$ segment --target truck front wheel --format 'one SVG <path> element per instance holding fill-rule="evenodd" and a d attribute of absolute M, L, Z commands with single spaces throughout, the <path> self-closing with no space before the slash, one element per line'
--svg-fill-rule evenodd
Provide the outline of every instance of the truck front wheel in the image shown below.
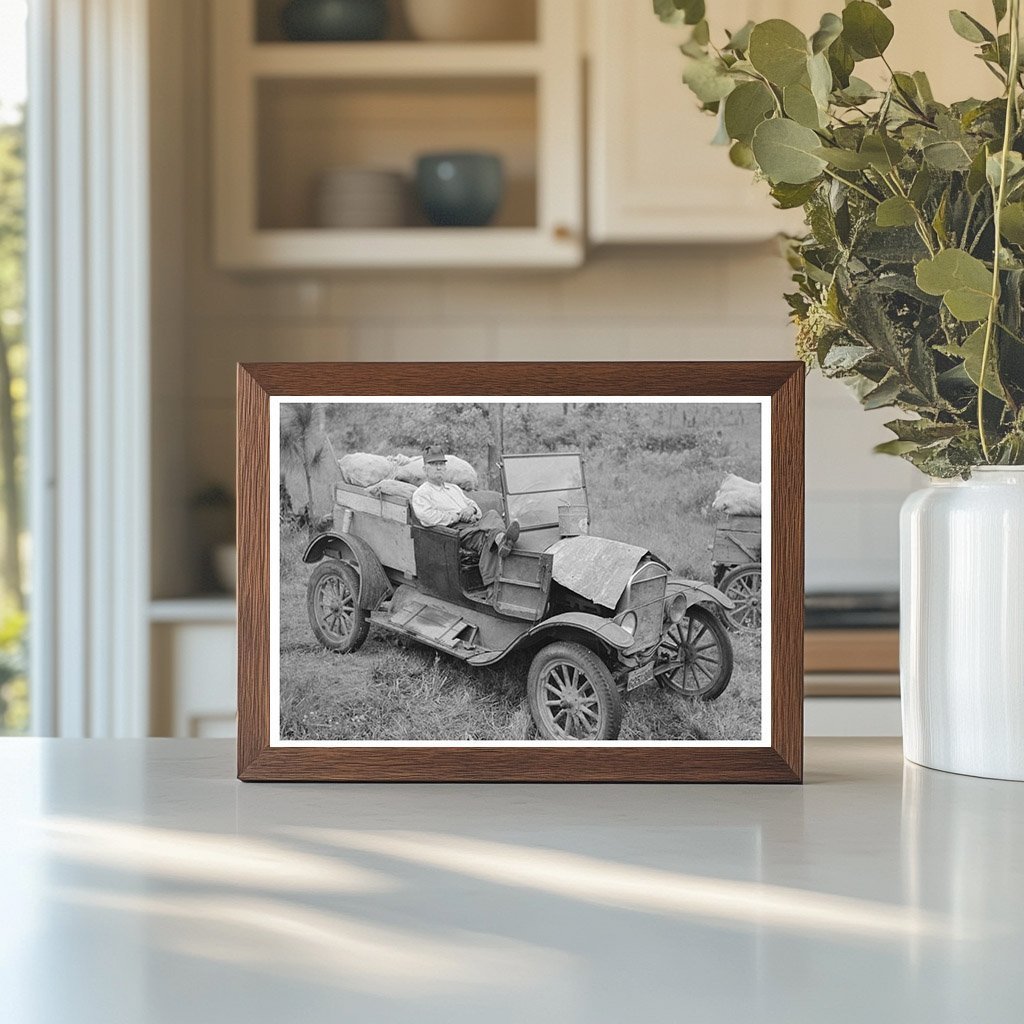
<path fill-rule="evenodd" d="M 528 673 L 527 694 L 531 714 L 542 739 L 561 740 L 608 740 L 618 738 L 622 714 L 621 699 L 610 670 L 594 652 L 580 644 L 572 642 L 555 642 L 541 649 L 533 659 Z"/>

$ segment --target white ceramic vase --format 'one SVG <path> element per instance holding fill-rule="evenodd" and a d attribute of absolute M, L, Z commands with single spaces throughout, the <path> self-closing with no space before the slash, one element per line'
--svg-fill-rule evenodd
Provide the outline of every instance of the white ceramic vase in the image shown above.
<path fill-rule="evenodd" d="M 904 754 L 910 760 L 923 766 L 964 774 L 1024 781 L 1024 467 L 979 467 L 969 480 L 937 480 L 908 497 L 901 512 L 901 604 L 900 655 Z"/>

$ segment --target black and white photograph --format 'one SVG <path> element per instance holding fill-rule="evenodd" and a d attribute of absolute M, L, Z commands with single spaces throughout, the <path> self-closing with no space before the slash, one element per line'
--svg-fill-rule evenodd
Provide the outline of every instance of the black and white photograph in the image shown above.
<path fill-rule="evenodd" d="M 273 398 L 271 404 L 271 528 L 271 678 L 273 745 L 368 744 L 523 744 L 572 742 L 741 746 L 766 744 L 771 734 L 768 659 L 761 631 L 770 603 L 763 531 L 769 534 L 769 407 L 762 398 L 490 398 Z"/>

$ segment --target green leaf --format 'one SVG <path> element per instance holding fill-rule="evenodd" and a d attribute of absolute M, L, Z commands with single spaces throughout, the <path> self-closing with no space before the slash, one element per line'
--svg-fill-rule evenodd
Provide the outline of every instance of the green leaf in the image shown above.
<path fill-rule="evenodd" d="M 811 38 L 812 53 L 816 55 L 826 50 L 841 34 L 843 30 L 843 23 L 841 18 L 834 14 L 826 13 L 821 16 L 819 29 Z"/>
<path fill-rule="evenodd" d="M 952 26 L 958 35 L 973 43 L 980 44 L 987 41 L 993 42 L 996 36 L 975 19 L 965 12 L 957 10 L 949 10 L 949 19 Z"/>
<path fill-rule="evenodd" d="M 944 190 L 931 224 L 942 247 L 948 246 L 949 238 L 946 227 L 946 223 L 949 206 L 950 193 L 947 189 Z"/>
<path fill-rule="evenodd" d="M 966 186 L 970 195 L 975 196 L 986 185 L 986 167 L 988 155 L 988 149 L 983 146 L 972 159 L 966 181 Z"/>
<path fill-rule="evenodd" d="M 1015 203 L 1007 205 L 1003 210 L 1001 217 L 1001 235 L 1005 240 L 1018 245 L 1024 246 L 1024 203 Z"/>
<path fill-rule="evenodd" d="M 810 58 L 807 63 L 807 69 L 811 92 L 822 115 L 822 126 L 826 125 L 830 98 L 833 86 L 833 77 L 826 55 L 820 54 Z"/>
<path fill-rule="evenodd" d="M 824 126 L 822 113 L 812 92 L 808 81 L 802 81 L 786 86 L 783 90 L 783 105 L 786 115 L 797 123 L 811 129 L 816 129 Z"/>
<path fill-rule="evenodd" d="M 720 101 L 730 94 L 736 86 L 734 79 L 725 71 L 717 60 L 705 59 L 690 59 L 684 71 L 683 81 L 704 104 Z"/>
<path fill-rule="evenodd" d="M 916 175 L 909 191 L 908 197 L 915 205 L 920 206 L 923 204 L 929 193 L 934 180 L 934 176 L 927 164 L 923 164 Z"/>
<path fill-rule="evenodd" d="M 916 420 L 896 420 L 886 423 L 885 427 L 896 435 L 899 440 L 916 442 L 920 444 L 927 444 L 953 437 L 959 434 L 963 428 L 957 423 L 940 423 L 923 418 Z"/>
<path fill-rule="evenodd" d="M 775 111 L 775 100 L 769 88 L 761 82 L 747 82 L 739 84 L 725 101 L 725 125 L 730 137 L 749 145 L 756 127 Z"/>
<path fill-rule="evenodd" d="M 899 143 L 889 137 L 877 134 L 868 134 L 862 141 L 860 152 L 867 159 L 872 167 L 884 173 L 893 173 L 905 154 Z"/>
<path fill-rule="evenodd" d="M 837 88 L 844 89 L 850 85 L 852 72 L 855 66 L 855 57 L 852 51 L 841 36 L 832 43 L 827 52 L 829 63 Z"/>
<path fill-rule="evenodd" d="M 934 167 L 940 170 L 953 171 L 959 171 L 968 170 L 971 165 L 971 159 L 961 143 L 943 140 L 924 144 L 922 148 L 922 153 L 925 160 Z"/>
<path fill-rule="evenodd" d="M 819 147 L 814 150 L 814 154 L 825 160 L 831 165 L 846 171 L 854 171 L 866 169 L 871 166 L 870 160 L 865 156 L 855 151 L 840 148 L 828 147 Z"/>
<path fill-rule="evenodd" d="M 981 325 L 971 334 L 961 346 L 942 346 L 937 350 L 953 358 L 962 359 L 964 370 L 976 387 L 980 385 L 982 364 L 984 351 L 985 325 Z M 998 398 L 1005 400 L 1005 392 L 999 380 L 996 364 L 996 348 L 994 341 L 990 344 L 989 357 L 985 372 L 985 391 Z"/>
<path fill-rule="evenodd" d="M 917 217 L 915 209 L 912 203 L 902 197 L 897 196 L 887 199 L 879 204 L 875 212 L 875 221 L 877 226 L 881 228 L 905 226 L 910 226 L 916 223 Z"/>
<path fill-rule="evenodd" d="M 653 10 L 662 22 L 669 24 L 680 24 L 695 25 L 705 17 L 705 0 L 653 0 Z"/>
<path fill-rule="evenodd" d="M 918 94 L 926 104 L 934 103 L 934 96 L 926 72 L 918 71 L 913 73 L 912 77 L 917 87 Z"/>
<path fill-rule="evenodd" d="M 771 194 L 779 209 L 792 209 L 803 206 L 815 193 L 819 183 L 815 181 L 799 184 L 782 183 L 774 184 L 771 190 Z"/>
<path fill-rule="evenodd" d="M 990 307 L 992 274 L 982 261 L 959 249 L 946 249 L 932 258 L 920 261 L 915 269 L 917 283 L 921 290 L 932 295 L 941 295 L 947 307 L 955 318 L 964 322 L 972 322 L 986 318 Z"/>
<path fill-rule="evenodd" d="M 867 101 L 878 97 L 881 94 L 868 83 L 855 76 L 850 76 L 848 85 L 841 90 L 841 95 L 844 100 L 854 105 L 858 105 Z"/>
<path fill-rule="evenodd" d="M 861 403 L 866 410 L 872 410 L 893 405 L 897 400 L 902 389 L 900 378 L 894 374 L 861 398 Z"/>
<path fill-rule="evenodd" d="M 749 145 L 741 141 L 735 141 L 730 149 L 729 156 L 731 163 L 746 170 L 757 170 L 757 163 L 752 150 Z"/>
<path fill-rule="evenodd" d="M 1012 150 L 1007 153 L 1006 168 L 1006 179 L 1008 189 L 1012 191 L 1014 184 L 1024 173 L 1024 157 Z M 994 192 L 998 189 L 1003 166 L 1003 155 L 1001 151 L 988 157 L 986 164 L 986 176 L 989 183 Z"/>
<path fill-rule="evenodd" d="M 748 21 L 745 25 L 730 36 L 729 42 L 725 45 L 724 49 L 733 51 L 739 53 L 746 53 L 749 47 L 751 33 L 756 23 L 753 21 Z"/>
<path fill-rule="evenodd" d="M 804 184 L 818 178 L 827 164 L 814 152 L 821 142 L 815 132 L 783 117 L 759 123 L 754 133 L 752 147 L 760 169 L 772 183 Z"/>
<path fill-rule="evenodd" d="M 807 39 L 795 26 L 781 19 L 770 19 L 755 26 L 751 33 L 748 58 L 755 68 L 770 82 L 781 87 L 796 83 L 805 72 L 809 52 Z"/>
<path fill-rule="evenodd" d="M 885 51 L 893 37 L 894 29 L 892 22 L 873 4 L 860 0 L 853 0 L 843 10 L 843 38 L 853 51 L 862 59 L 880 57 Z"/>
<path fill-rule="evenodd" d="M 909 452 L 917 450 L 920 446 L 917 442 L 913 441 L 899 440 L 892 440 L 875 445 L 873 449 L 873 453 L 901 456 Z"/>
<path fill-rule="evenodd" d="M 915 106 L 921 106 L 921 98 L 918 94 L 917 84 L 911 75 L 900 72 L 895 72 L 892 77 L 892 84 L 895 88 L 901 101 L 911 109 Z"/>

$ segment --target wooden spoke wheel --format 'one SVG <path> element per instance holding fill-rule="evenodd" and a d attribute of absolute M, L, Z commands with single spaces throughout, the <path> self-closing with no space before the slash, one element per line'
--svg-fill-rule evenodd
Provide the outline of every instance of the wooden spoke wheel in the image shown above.
<path fill-rule="evenodd" d="M 732 628 L 738 631 L 751 632 L 761 629 L 761 587 L 762 577 L 760 565 L 752 563 L 734 568 L 723 577 L 719 588 L 737 605 L 734 609 L 724 613 L 727 621 Z"/>
<path fill-rule="evenodd" d="M 730 682 L 733 669 L 733 655 L 732 644 L 727 631 L 718 617 L 710 610 L 700 606 L 693 606 L 679 623 L 672 624 L 664 635 L 656 657 L 655 676 L 660 684 L 686 697 L 705 700 L 713 700 L 720 696 Z"/>
<path fill-rule="evenodd" d="M 358 606 L 359 578 L 354 568 L 345 562 L 335 558 L 327 558 L 318 565 L 312 574 L 307 589 L 307 608 L 310 624 L 320 643 L 328 650 L 339 653 L 349 653 L 358 649 L 365 640 L 369 629 L 368 613 Z"/>
<path fill-rule="evenodd" d="M 622 712 L 621 699 L 610 670 L 596 654 L 580 644 L 571 642 L 556 642 L 540 650 L 531 663 L 528 676 L 527 693 L 530 711 L 541 738 L 559 740 L 604 740 L 618 738 Z"/>

